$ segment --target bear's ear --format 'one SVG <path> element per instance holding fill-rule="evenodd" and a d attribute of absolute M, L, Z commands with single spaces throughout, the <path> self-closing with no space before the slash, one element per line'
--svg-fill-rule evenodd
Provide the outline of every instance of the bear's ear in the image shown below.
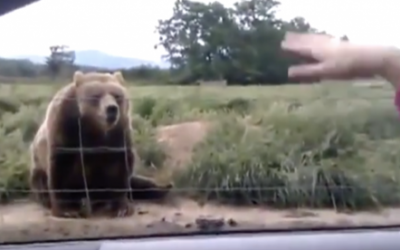
<path fill-rule="evenodd" d="M 117 79 L 120 84 L 125 84 L 125 80 L 121 72 L 119 71 L 115 72 L 114 72 L 113 76 Z"/>
<path fill-rule="evenodd" d="M 81 85 L 84 81 L 84 76 L 83 72 L 79 71 L 77 71 L 74 73 L 73 80 L 74 84 L 77 86 Z"/>

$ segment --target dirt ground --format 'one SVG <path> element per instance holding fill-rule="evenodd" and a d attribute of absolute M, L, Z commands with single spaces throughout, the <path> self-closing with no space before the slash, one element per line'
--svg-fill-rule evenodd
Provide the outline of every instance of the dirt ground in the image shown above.
<path fill-rule="evenodd" d="M 364 212 L 352 214 L 340 213 L 330 210 L 309 210 L 305 209 L 291 210 L 273 210 L 265 208 L 241 208 L 209 204 L 201 206 L 190 200 L 178 200 L 172 204 L 167 205 L 157 204 L 136 204 L 135 213 L 132 217 L 117 219 L 102 218 L 80 219 L 60 219 L 52 217 L 44 210 L 37 205 L 28 201 L 20 201 L 0 207 L 0 242 L 14 242 L 42 240 L 88 238 L 124 236 L 137 236 L 149 234 L 176 233 L 196 231 L 253 229 L 264 228 L 300 228 L 316 226 L 335 226 L 382 225 L 400 223 L 400 209 L 388 209 L 377 212 Z"/>

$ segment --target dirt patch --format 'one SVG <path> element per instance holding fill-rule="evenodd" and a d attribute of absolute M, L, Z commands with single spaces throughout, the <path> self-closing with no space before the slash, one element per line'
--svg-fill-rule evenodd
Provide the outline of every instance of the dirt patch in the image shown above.
<path fill-rule="evenodd" d="M 164 146 L 164 149 L 168 157 L 168 159 L 165 164 L 174 168 L 179 169 L 185 166 L 190 162 L 192 155 L 193 150 L 195 145 L 200 142 L 204 139 L 208 132 L 210 127 L 210 123 L 202 121 L 195 121 L 193 122 L 188 122 L 166 126 L 158 128 L 157 133 L 157 140 L 160 144 Z"/>
<path fill-rule="evenodd" d="M 60 239 L 85 238 L 124 236 L 170 233 L 211 230 L 231 230 L 265 228 L 301 228 L 315 226 L 344 226 L 396 224 L 400 223 L 400 209 L 388 209 L 377 212 L 363 212 L 351 214 L 345 213 L 339 213 L 332 210 L 310 210 L 306 209 L 288 210 L 275 210 L 264 208 L 241 208 L 211 204 L 200 206 L 195 202 L 188 200 L 179 200 L 175 203 L 167 205 L 153 204 L 141 204 L 136 206 L 136 214 L 130 217 L 121 219 L 98 218 L 82 219 L 59 219 L 51 217 L 47 212 L 37 205 L 28 201 L 21 201 L 0 207 L 0 242 L 26 241 Z"/>

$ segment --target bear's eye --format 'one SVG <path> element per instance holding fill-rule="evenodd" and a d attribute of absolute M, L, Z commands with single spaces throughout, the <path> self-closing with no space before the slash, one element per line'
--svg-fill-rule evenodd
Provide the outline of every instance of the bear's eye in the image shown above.
<path fill-rule="evenodd" d="M 92 95 L 89 99 L 88 101 L 92 104 L 94 105 L 98 104 L 99 100 L 100 100 L 101 96 L 100 94 L 95 94 L 97 95 Z"/>
<path fill-rule="evenodd" d="M 115 94 L 114 97 L 119 104 L 123 102 L 124 97 L 121 95 Z"/>

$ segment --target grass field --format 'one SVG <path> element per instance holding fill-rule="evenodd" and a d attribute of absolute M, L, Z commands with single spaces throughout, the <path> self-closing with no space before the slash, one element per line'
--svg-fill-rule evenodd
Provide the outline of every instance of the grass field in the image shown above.
<path fill-rule="evenodd" d="M 130 87 L 134 110 L 133 123 L 138 154 L 141 159 L 140 172 L 154 176 L 163 181 L 171 179 L 176 183 L 176 192 L 207 201 L 212 200 L 233 204 L 256 205 L 264 204 L 273 207 L 323 207 L 352 209 L 356 210 L 379 206 L 396 205 L 400 203 L 400 120 L 393 105 L 393 92 L 390 86 L 373 87 L 334 83 L 317 85 L 261 87 Z M 43 116 L 47 104 L 57 87 L 48 85 L 0 85 L 0 199 L 5 202 L 28 194 L 27 178 L 29 159 L 27 148 Z M 189 121 L 197 121 L 208 125 L 205 138 L 196 145 L 188 160 L 179 162 L 170 158 L 181 157 L 179 147 L 171 153 L 160 142 L 160 128 Z M 202 133 L 201 128 L 193 126 L 193 130 L 177 130 L 182 149 L 194 136 Z"/>

